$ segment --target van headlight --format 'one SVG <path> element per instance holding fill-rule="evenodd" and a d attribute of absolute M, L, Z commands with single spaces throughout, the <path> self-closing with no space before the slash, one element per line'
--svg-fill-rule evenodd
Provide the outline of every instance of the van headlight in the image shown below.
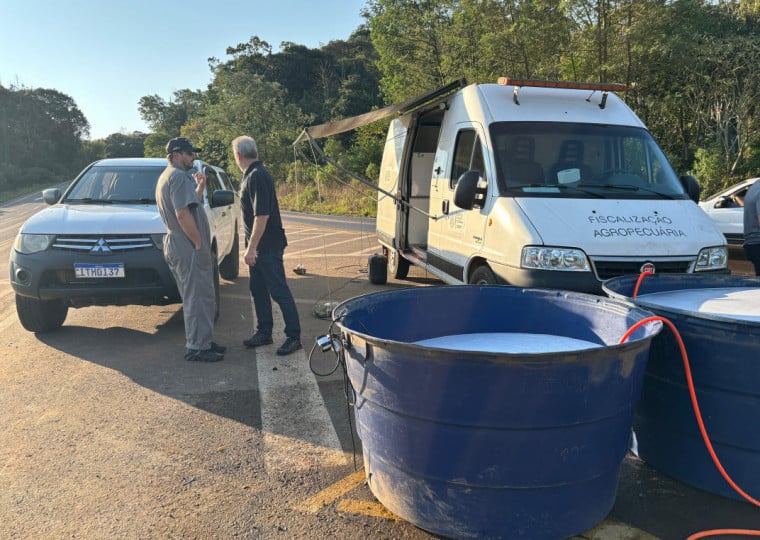
<path fill-rule="evenodd" d="M 50 247 L 56 235 L 38 234 L 29 234 L 19 233 L 16 238 L 14 244 L 14 249 L 18 252 L 24 254 L 31 254 L 44 251 Z"/>
<path fill-rule="evenodd" d="M 584 252 L 578 249 L 571 248 L 527 246 L 522 249 L 521 265 L 523 268 L 560 271 L 590 271 L 590 268 L 587 257 Z"/>
<path fill-rule="evenodd" d="M 727 246 L 704 248 L 699 252 L 694 271 L 696 272 L 723 269 L 727 268 L 728 262 Z"/>

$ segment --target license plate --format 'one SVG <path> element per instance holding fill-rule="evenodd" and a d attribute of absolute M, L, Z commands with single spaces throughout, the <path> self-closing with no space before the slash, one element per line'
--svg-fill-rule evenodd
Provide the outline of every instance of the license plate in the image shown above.
<path fill-rule="evenodd" d="M 74 264 L 75 276 L 77 278 L 124 278 L 125 274 L 124 263 L 108 263 L 106 264 Z"/>

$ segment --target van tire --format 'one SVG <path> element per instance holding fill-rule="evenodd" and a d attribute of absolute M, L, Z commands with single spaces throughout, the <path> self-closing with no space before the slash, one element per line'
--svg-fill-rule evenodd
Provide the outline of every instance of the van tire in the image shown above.
<path fill-rule="evenodd" d="M 368 257 L 368 275 L 370 283 L 381 285 L 387 283 L 387 259 L 382 255 L 378 254 L 374 254 Z"/>
<path fill-rule="evenodd" d="M 410 265 L 409 261 L 402 256 L 399 251 L 389 248 L 387 258 L 387 272 L 389 276 L 395 279 L 405 279 L 408 275 Z"/>
<path fill-rule="evenodd" d="M 475 269 L 471 275 L 469 281 L 470 284 L 481 285 L 491 285 L 498 284 L 498 280 L 492 270 L 487 265 L 483 265 Z"/>

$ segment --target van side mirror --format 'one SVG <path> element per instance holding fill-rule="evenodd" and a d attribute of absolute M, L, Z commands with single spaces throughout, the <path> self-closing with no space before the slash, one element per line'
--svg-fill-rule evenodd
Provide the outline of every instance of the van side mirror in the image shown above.
<path fill-rule="evenodd" d="M 458 207 L 466 210 L 470 210 L 474 207 L 477 194 L 479 193 L 478 186 L 480 178 L 480 173 L 474 170 L 470 170 L 462 174 L 458 179 L 454 195 L 454 204 Z"/>
<path fill-rule="evenodd" d="M 693 176 L 689 175 L 683 175 L 679 178 L 684 189 L 689 196 L 695 203 L 699 202 L 701 191 L 701 189 L 697 181 Z"/>

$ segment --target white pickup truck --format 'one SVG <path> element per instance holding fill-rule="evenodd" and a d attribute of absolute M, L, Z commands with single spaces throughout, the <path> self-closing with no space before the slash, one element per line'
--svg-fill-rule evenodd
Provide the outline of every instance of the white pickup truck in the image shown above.
<path fill-rule="evenodd" d="M 181 302 L 174 280 L 162 254 L 162 241 L 166 230 L 156 206 L 155 186 L 168 161 L 162 158 L 120 158 L 100 160 L 87 167 L 64 192 L 55 188 L 43 191 L 43 200 L 52 207 L 41 210 L 26 221 L 17 235 L 10 257 L 10 281 L 16 295 L 17 314 L 24 328 L 33 332 L 43 332 L 59 328 L 65 320 L 69 308 L 96 305 L 150 305 Z M 216 314 L 219 309 L 219 277 L 232 280 L 239 274 L 239 234 L 240 204 L 229 178 L 222 169 L 197 160 L 194 167 L 205 173 L 207 181 L 203 204 L 211 226 L 211 246 L 215 256 L 214 283 L 216 295 Z"/>

